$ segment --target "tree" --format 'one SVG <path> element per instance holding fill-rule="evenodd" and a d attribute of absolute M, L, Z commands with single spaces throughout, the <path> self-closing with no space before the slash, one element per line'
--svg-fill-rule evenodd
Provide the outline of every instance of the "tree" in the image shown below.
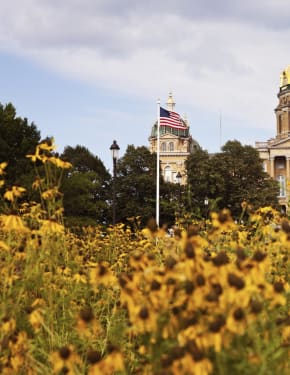
<path fill-rule="evenodd" d="M 239 216 L 241 212 L 241 204 L 244 200 L 256 208 L 261 206 L 270 205 L 277 206 L 278 184 L 269 177 L 267 173 L 263 171 L 262 162 L 256 149 L 249 145 L 244 146 L 238 141 L 233 141 L 228 141 L 223 147 L 221 153 L 215 154 L 211 157 L 205 153 L 198 154 L 197 152 L 190 156 L 187 162 L 188 183 L 191 191 L 191 199 L 193 200 L 196 195 L 199 205 L 202 205 L 203 200 L 206 195 L 217 203 L 217 208 L 229 208 L 234 216 Z"/>
<path fill-rule="evenodd" d="M 200 214 L 197 209 L 203 207 L 203 203 L 206 196 L 211 192 L 208 190 L 213 188 L 209 181 L 210 157 L 207 151 L 201 149 L 197 149 L 193 154 L 192 152 L 186 161 L 187 177 L 187 186 L 183 187 L 183 194 L 182 194 L 185 206 L 188 211 L 195 211 Z"/>
<path fill-rule="evenodd" d="M 31 196 L 32 192 L 31 186 L 34 179 L 34 168 L 32 162 L 25 156 L 28 154 L 33 154 L 37 145 L 40 140 L 40 133 L 35 124 L 33 123 L 29 124 L 27 118 L 22 119 L 22 118 L 16 116 L 16 110 L 12 104 L 10 103 L 4 106 L 0 102 L 0 162 L 8 161 L 5 177 L 6 185 L 10 186 L 15 185 L 24 186 L 27 190 L 27 194 L 28 200 Z"/>
<path fill-rule="evenodd" d="M 152 154 L 145 146 L 137 147 L 129 145 L 124 156 L 117 162 L 117 198 L 116 211 L 117 221 L 128 223 L 128 218 L 140 216 L 142 225 L 146 225 L 149 219 L 156 217 L 156 154 Z M 160 175 L 160 225 L 166 224 L 170 225 L 174 223 L 178 202 L 178 186 L 175 184 L 166 183 Z"/>
<path fill-rule="evenodd" d="M 80 224 L 89 223 L 87 224 L 107 223 L 110 219 L 110 209 L 109 204 L 111 176 L 100 159 L 92 154 L 86 147 L 78 145 L 75 147 L 67 146 L 61 156 L 63 160 L 68 161 L 72 164 L 72 168 L 65 174 L 62 185 L 62 191 L 64 195 L 64 203 L 65 217 L 70 219 L 68 221 Z"/>
<path fill-rule="evenodd" d="M 128 218 L 140 216 L 145 224 L 147 220 L 155 215 L 156 175 L 156 159 L 155 155 L 151 154 L 145 146 L 135 148 L 133 145 L 128 145 L 126 152 L 122 158 L 118 160 L 117 164 L 116 191 L 116 211 L 117 221 L 126 222 Z"/>

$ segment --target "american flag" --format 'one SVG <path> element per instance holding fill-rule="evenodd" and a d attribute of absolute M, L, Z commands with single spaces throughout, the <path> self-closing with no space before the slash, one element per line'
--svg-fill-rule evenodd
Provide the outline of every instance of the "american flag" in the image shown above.
<path fill-rule="evenodd" d="M 179 114 L 175 112 L 171 111 L 169 111 L 161 107 L 160 108 L 160 126 L 167 126 L 178 129 L 183 129 L 185 128 Z"/>

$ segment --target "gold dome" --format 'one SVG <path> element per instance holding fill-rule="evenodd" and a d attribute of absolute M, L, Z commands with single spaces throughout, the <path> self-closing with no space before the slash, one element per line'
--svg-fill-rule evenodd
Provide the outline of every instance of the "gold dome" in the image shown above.
<path fill-rule="evenodd" d="M 280 75 L 280 87 L 285 86 L 289 84 L 290 84 L 290 64 Z"/>

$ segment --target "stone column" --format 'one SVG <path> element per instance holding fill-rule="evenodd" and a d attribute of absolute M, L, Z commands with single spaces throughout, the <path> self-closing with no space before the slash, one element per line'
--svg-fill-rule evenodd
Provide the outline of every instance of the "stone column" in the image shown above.
<path fill-rule="evenodd" d="M 289 181 L 290 179 L 290 157 L 286 157 L 286 180 Z"/>
<path fill-rule="evenodd" d="M 270 176 L 273 178 L 275 178 L 275 174 L 274 163 L 275 158 L 274 157 L 270 157 Z"/>

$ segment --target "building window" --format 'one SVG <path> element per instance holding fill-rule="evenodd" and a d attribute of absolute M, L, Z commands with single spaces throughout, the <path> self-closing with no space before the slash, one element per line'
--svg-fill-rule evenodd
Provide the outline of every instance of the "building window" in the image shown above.
<path fill-rule="evenodd" d="M 169 144 L 169 149 L 170 151 L 174 151 L 174 144 L 175 143 L 171 142 Z"/>
<path fill-rule="evenodd" d="M 279 197 L 285 197 L 286 195 L 286 180 L 285 176 L 281 175 L 280 174 L 277 178 L 277 179 L 279 183 Z"/>
<path fill-rule="evenodd" d="M 276 169 L 285 169 L 286 163 L 285 157 L 276 157 L 275 159 L 275 163 Z"/>
<path fill-rule="evenodd" d="M 172 175 L 171 168 L 170 166 L 166 166 L 164 169 L 164 180 L 167 182 L 171 182 Z"/>
<path fill-rule="evenodd" d="M 266 172 L 267 172 L 267 161 L 263 161 L 263 171 Z"/>
<path fill-rule="evenodd" d="M 166 151 L 166 143 L 164 142 L 162 142 L 161 147 L 161 151 Z"/>

